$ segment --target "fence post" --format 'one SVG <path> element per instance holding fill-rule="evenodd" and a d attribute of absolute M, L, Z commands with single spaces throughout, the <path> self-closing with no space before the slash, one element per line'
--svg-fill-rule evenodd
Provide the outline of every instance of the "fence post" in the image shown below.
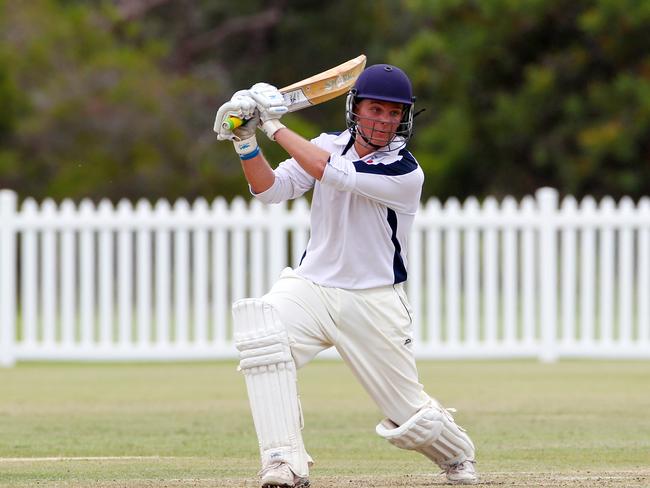
<path fill-rule="evenodd" d="M 15 224 L 17 204 L 17 196 L 15 192 L 8 190 L 0 190 L 0 366 L 8 367 L 15 365 L 15 353 L 14 348 L 16 333 L 16 293 L 15 289 L 16 283 L 16 233 Z"/>
<path fill-rule="evenodd" d="M 539 247 L 540 257 L 539 261 L 540 291 L 540 321 L 541 345 L 539 357 L 542 362 L 554 362 L 558 359 L 557 338 L 557 233 L 558 193 L 555 189 L 546 187 L 539 189 L 536 193 L 539 212 Z"/>
<path fill-rule="evenodd" d="M 289 210 L 285 201 L 278 204 L 269 205 L 269 228 L 269 252 L 268 254 L 269 258 L 267 270 L 267 279 L 266 292 L 277 280 L 281 272 L 287 265 L 287 235 L 290 227 L 288 224 L 289 218 Z"/>

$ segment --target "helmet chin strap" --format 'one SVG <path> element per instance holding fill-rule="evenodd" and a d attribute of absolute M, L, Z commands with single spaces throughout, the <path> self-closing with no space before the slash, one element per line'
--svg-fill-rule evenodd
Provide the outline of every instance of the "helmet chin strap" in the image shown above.
<path fill-rule="evenodd" d="M 375 150 L 378 150 L 386 146 L 376 145 L 378 144 L 373 144 L 364 134 L 360 133 L 359 134 L 365 143 L 369 146 Z"/>

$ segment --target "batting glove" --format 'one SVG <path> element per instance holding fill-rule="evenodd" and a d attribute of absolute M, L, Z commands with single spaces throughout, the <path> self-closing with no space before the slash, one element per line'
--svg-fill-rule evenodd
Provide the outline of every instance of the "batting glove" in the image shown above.
<path fill-rule="evenodd" d="M 279 120 L 288 110 L 283 96 L 276 87 L 267 83 L 257 83 L 249 89 L 250 97 L 254 99 L 257 105 L 259 111 L 262 124 L 260 127 L 271 140 L 275 140 L 274 136 L 277 131 L 285 127 Z"/>
<path fill-rule="evenodd" d="M 231 99 L 220 107 L 215 118 L 214 130 L 217 134 L 217 140 L 232 140 L 236 151 L 242 159 L 250 159 L 259 153 L 259 149 L 255 135 L 255 131 L 260 122 L 260 114 L 256 106 L 256 102 L 249 96 L 247 90 L 242 90 L 235 93 Z M 245 121 L 242 125 L 234 129 L 230 129 L 229 121 L 230 117 L 235 117 Z"/>

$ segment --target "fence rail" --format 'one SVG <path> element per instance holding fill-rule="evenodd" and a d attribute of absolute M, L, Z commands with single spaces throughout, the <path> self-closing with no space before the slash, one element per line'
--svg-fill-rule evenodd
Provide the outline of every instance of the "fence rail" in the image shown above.
<path fill-rule="evenodd" d="M 19 207 L 16 193 L 0 190 L 0 365 L 31 359 L 90 360 L 204 359 L 234 357 L 229 303 L 238 298 L 263 295 L 285 266 L 296 266 L 308 241 L 309 209 L 304 199 L 285 205 L 267 206 L 237 198 L 229 205 L 222 199 L 155 203 L 121 201 L 115 207 L 109 201 L 81 203 L 25 200 Z M 650 358 L 650 199 L 620 201 L 564 198 L 560 203 L 556 190 L 545 188 L 519 202 L 512 198 L 458 201 L 452 198 L 443 204 L 433 198 L 420 209 L 409 243 L 408 290 L 415 313 L 415 351 L 419 358 L 537 357 L 545 362 L 568 357 Z"/>

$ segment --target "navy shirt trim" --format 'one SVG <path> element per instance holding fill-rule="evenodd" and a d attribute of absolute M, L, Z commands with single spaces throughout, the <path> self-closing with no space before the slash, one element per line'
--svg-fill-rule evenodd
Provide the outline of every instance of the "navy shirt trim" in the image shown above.
<path fill-rule="evenodd" d="M 418 166 L 416 161 L 409 151 L 403 148 L 399 153 L 401 159 L 389 164 L 368 164 L 361 160 L 354 161 L 353 163 L 357 172 L 393 176 L 397 176 L 407 174 L 416 170 Z"/>
<path fill-rule="evenodd" d="M 393 259 L 394 285 L 395 284 L 406 281 L 407 277 L 407 272 L 401 256 L 401 246 L 397 238 L 397 216 L 394 210 L 387 208 L 387 220 L 392 232 L 391 236 L 391 240 L 395 248 Z"/>

